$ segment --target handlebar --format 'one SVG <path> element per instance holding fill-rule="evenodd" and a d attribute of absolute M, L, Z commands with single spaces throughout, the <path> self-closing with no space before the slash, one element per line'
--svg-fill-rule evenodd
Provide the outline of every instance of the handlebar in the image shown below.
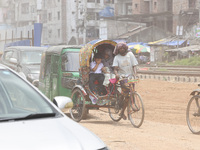
<path fill-rule="evenodd" d="M 119 82 L 124 80 L 125 81 L 127 82 L 125 83 L 131 84 L 140 82 L 139 81 L 139 76 L 129 75 L 120 75 L 120 77 L 118 81 Z"/>

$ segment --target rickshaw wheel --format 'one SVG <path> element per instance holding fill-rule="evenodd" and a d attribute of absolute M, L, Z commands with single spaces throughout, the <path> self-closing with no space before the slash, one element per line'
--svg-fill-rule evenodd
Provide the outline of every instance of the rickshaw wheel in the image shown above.
<path fill-rule="evenodd" d="M 70 114 L 72 119 L 77 122 L 81 121 L 84 117 L 85 119 L 87 114 L 86 111 L 87 113 L 85 106 L 85 98 L 81 90 L 77 88 L 73 90 L 72 93 L 71 98 L 73 102 L 73 108 L 70 109 Z"/>
<path fill-rule="evenodd" d="M 116 92 L 116 101 L 111 101 L 110 104 L 112 107 L 108 108 L 109 115 L 112 120 L 116 122 L 120 121 L 122 118 L 123 117 L 119 115 L 122 109 L 121 103 L 122 99 L 121 101 L 120 97 L 121 99 L 120 94 L 119 92 Z"/>

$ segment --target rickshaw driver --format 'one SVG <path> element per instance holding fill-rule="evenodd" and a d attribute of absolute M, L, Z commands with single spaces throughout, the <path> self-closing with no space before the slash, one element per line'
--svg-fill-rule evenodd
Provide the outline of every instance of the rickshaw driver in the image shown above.
<path fill-rule="evenodd" d="M 119 80 L 120 75 L 124 74 L 125 75 L 132 75 L 136 76 L 137 74 L 136 67 L 138 64 L 138 63 L 133 53 L 129 51 L 128 52 L 128 47 L 126 43 L 122 42 L 121 42 L 117 44 L 115 48 L 114 53 L 116 56 L 114 58 L 113 64 L 114 70 L 115 76 L 116 74 L 116 79 Z M 128 104 L 129 98 L 127 89 L 123 88 L 122 84 L 121 86 L 123 93 L 123 95 L 125 99 L 123 105 L 123 107 L 121 113 L 118 115 L 122 116 L 123 119 L 126 120 L 126 116 L 125 116 L 124 112 Z"/>

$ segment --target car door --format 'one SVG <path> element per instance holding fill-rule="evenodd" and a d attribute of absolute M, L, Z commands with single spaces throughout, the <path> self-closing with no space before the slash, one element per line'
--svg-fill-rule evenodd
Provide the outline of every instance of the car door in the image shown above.
<path fill-rule="evenodd" d="M 64 50 L 66 51 L 62 53 L 61 58 L 61 77 L 59 83 L 61 84 L 59 92 L 61 92 L 58 94 L 66 96 L 71 97 L 71 91 L 76 84 L 79 77 L 79 53 L 80 49 L 67 49 L 69 50 Z"/>
<path fill-rule="evenodd" d="M 59 55 L 55 54 L 53 56 L 52 54 L 51 61 L 52 68 L 51 79 L 51 90 L 50 97 L 51 101 L 54 97 L 58 96 L 58 81 L 59 75 L 58 71 L 59 65 L 59 57 L 60 59 Z"/>

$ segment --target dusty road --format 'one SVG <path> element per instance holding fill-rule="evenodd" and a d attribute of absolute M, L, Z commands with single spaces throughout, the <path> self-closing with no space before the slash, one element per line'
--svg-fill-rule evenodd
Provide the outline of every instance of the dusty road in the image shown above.
<path fill-rule="evenodd" d="M 107 113 L 101 111 L 93 110 L 92 112 L 91 110 L 87 120 L 83 120 L 79 123 L 81 124 L 89 129 L 99 136 L 107 145 L 111 150 L 173 150 L 171 149 L 180 150 L 200 150 L 200 135 L 196 135 L 192 134 L 187 126 L 186 121 L 186 110 L 187 104 L 190 98 L 189 94 L 193 89 L 197 88 L 197 83 L 179 83 L 145 79 L 147 80 L 141 80 L 137 86 L 137 90 L 140 94 L 142 96 L 145 107 L 145 117 L 143 125 L 138 129 L 133 127 L 128 120 L 122 120 L 119 122 L 113 122 Z"/>

